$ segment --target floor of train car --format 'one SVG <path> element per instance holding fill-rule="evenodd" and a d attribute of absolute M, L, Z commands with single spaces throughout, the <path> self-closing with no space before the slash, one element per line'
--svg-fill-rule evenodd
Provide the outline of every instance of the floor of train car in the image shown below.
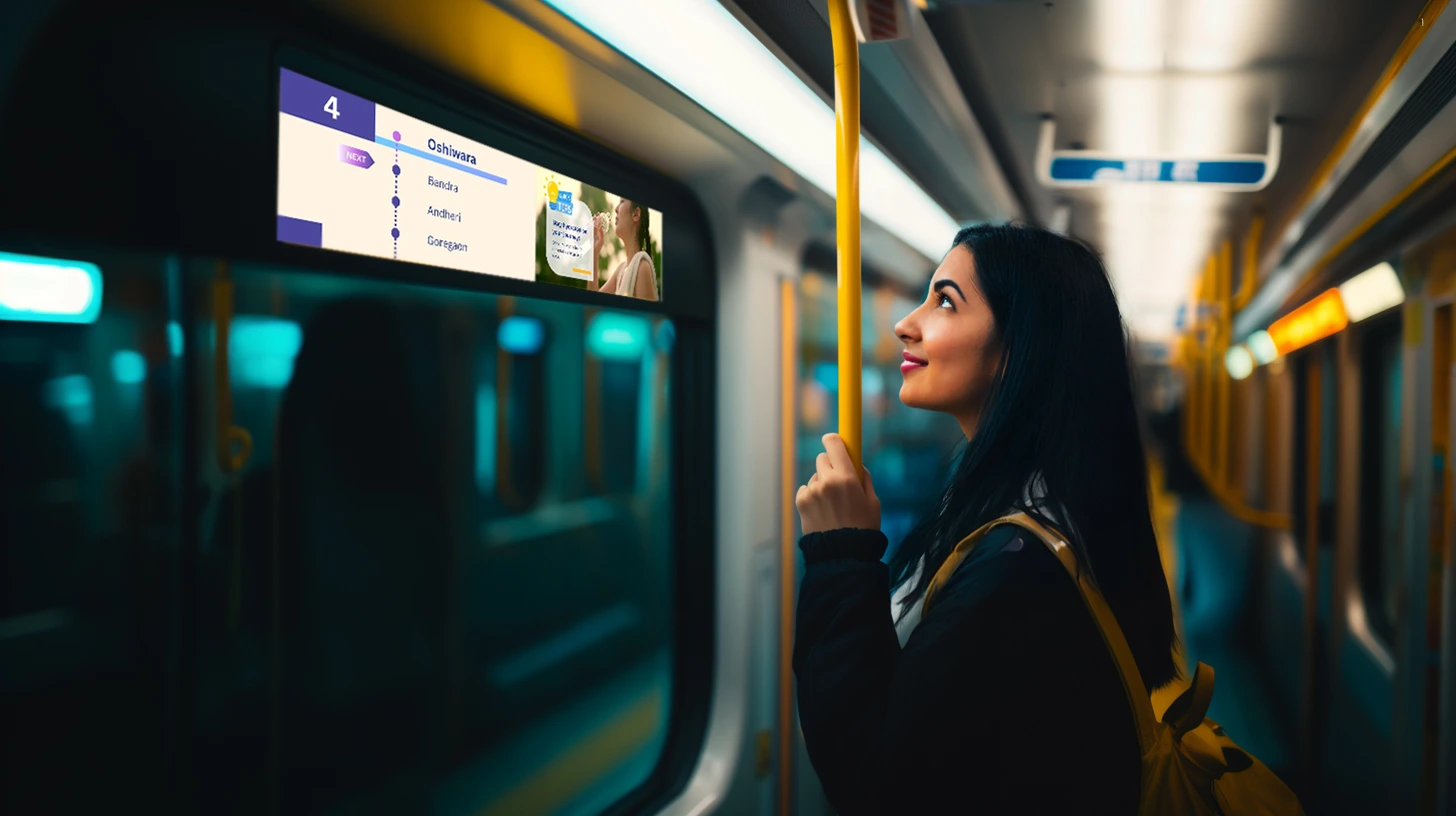
<path fill-rule="evenodd" d="M 571 702 L 459 771 L 443 787 L 438 800 L 440 813 L 466 813 L 484 816 L 525 813 L 583 816 L 600 812 L 647 778 L 658 759 L 669 702 L 671 667 L 668 653 L 663 652 L 618 675 L 615 679 Z"/>
<path fill-rule="evenodd" d="M 527 813 L 554 816 L 588 816 L 601 812 L 644 781 L 658 762 L 670 700 L 671 660 L 667 652 L 660 652 L 625 670 L 505 739 L 486 753 L 464 763 L 431 786 L 430 800 L 423 812 L 447 816 L 502 816 Z M 377 803 L 390 792 L 373 790 L 330 810 L 334 816 L 377 812 Z"/>
<path fill-rule="evenodd" d="M 1177 556 L 1177 597 L 1182 626 L 1181 637 L 1188 667 L 1201 661 L 1215 668 L 1215 691 L 1208 716 L 1218 722 L 1236 742 L 1288 781 L 1294 770 L 1292 748 L 1279 724 L 1291 719 L 1277 709 L 1248 629 L 1248 611 L 1255 602 L 1251 589 L 1255 543 L 1250 530 L 1229 517 L 1209 496 L 1181 499 L 1173 532 Z"/>
<path fill-rule="evenodd" d="M 1366 715 L 1343 681 L 1337 684 L 1326 704 L 1329 716 L 1322 724 L 1317 776 L 1301 771 L 1296 740 L 1299 713 L 1290 709 L 1292 691 L 1278 692 L 1298 685 L 1299 660 L 1293 655 L 1281 667 L 1268 664 L 1269 639 L 1276 622 L 1265 616 L 1281 612 L 1262 609 L 1256 579 L 1260 554 L 1255 531 L 1226 514 L 1215 500 L 1205 495 L 1174 498 L 1165 494 L 1164 502 L 1177 502 L 1176 522 L 1159 534 L 1176 559 L 1178 610 L 1182 620 L 1181 636 L 1189 666 L 1200 660 L 1215 668 L 1216 688 L 1208 716 L 1220 723 L 1237 743 L 1271 768 L 1300 796 L 1306 812 L 1320 816 L 1351 816 L 1388 811 L 1386 775 L 1381 772 L 1388 735 Z M 1287 594 L 1287 577 L 1273 576 Z M 1166 707 L 1175 689 L 1163 693 L 1162 707 Z"/>

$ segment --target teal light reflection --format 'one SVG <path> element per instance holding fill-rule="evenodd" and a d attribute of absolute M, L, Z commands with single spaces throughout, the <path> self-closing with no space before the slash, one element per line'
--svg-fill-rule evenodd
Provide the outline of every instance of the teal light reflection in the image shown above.
<path fill-rule="evenodd" d="M 587 329 L 586 345 L 589 352 L 604 359 L 620 361 L 639 360 L 649 340 L 650 327 L 646 319 L 638 316 L 607 312 L 602 312 L 593 318 Z"/>
<path fill-rule="evenodd" d="M 111 360 L 111 368 L 113 377 L 118 383 L 128 385 L 140 384 L 146 380 L 147 372 L 147 365 L 144 357 L 136 351 L 123 349 L 113 353 Z"/>
<path fill-rule="evenodd" d="M 537 353 L 544 344 L 545 332 L 544 322 L 537 318 L 517 315 L 507 317 L 500 323 L 497 334 L 497 342 L 501 348 L 511 354 L 528 355 Z"/>
<path fill-rule="evenodd" d="M 46 382 L 43 387 L 43 399 L 47 406 L 61 412 L 75 425 L 86 425 L 92 421 L 94 414 L 94 400 L 90 379 L 84 375 L 77 374 L 62 377 Z"/>
<path fill-rule="evenodd" d="M 91 263 L 0 252 L 0 320 L 89 324 L 95 322 L 100 313 L 102 297 L 102 276 L 99 267 Z"/>
<path fill-rule="evenodd" d="M 264 388 L 284 388 L 291 379 L 295 359 L 302 344 L 302 330 L 296 322 L 275 317 L 243 315 L 234 318 L 231 324 L 229 343 L 232 378 L 236 386 Z"/>

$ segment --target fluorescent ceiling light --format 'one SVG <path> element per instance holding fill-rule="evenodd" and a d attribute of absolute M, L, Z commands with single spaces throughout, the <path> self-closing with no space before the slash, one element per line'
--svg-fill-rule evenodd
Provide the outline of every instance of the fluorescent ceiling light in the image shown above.
<path fill-rule="evenodd" d="M 1256 362 L 1261 365 L 1270 363 L 1278 357 L 1278 351 L 1273 339 L 1267 331 L 1261 330 L 1251 335 L 1245 342 Z"/>
<path fill-rule="evenodd" d="M 835 125 L 833 110 L 716 0 L 545 0 L 550 5 L 665 80 L 832 197 L 836 188 Z M 949 247 L 959 224 L 881 151 L 862 137 L 860 159 L 861 213 L 931 259 L 939 259 Z"/>
<path fill-rule="evenodd" d="M 1254 358 L 1248 349 L 1241 345 L 1231 347 L 1226 354 L 1225 359 L 1226 367 L 1229 374 L 1234 380 L 1242 380 L 1251 374 L 1255 366 Z"/>
<path fill-rule="evenodd" d="M 1404 299 L 1404 292 L 1396 273 L 1390 263 L 1382 263 L 1346 281 L 1338 287 L 1350 322 L 1358 322 L 1402 303 Z"/>
<path fill-rule="evenodd" d="M 1292 311 L 1272 324 L 1267 330 L 1274 342 L 1279 353 L 1285 355 L 1332 335 L 1346 328 L 1350 322 L 1343 303 L 1343 298 L 1337 289 L 1330 289 Z"/>
<path fill-rule="evenodd" d="M 1091 146 L 1099 151 L 1133 154 L 1166 152 L 1160 139 L 1163 114 L 1163 89 L 1161 81 L 1157 77 L 1142 75 L 1112 75 L 1098 79 L 1098 132 L 1094 135 L 1097 141 Z"/>
<path fill-rule="evenodd" d="M 1095 41 L 1097 54 L 1103 66 L 1114 71 L 1140 72 L 1161 70 L 1164 62 L 1165 22 L 1165 0 L 1104 0 L 1093 5 Z"/>
<path fill-rule="evenodd" d="M 1266 0 L 1186 0 L 1178 5 L 1177 12 L 1179 23 L 1170 61 L 1177 68 L 1190 71 L 1223 72 L 1240 68 L 1256 57 L 1269 31 L 1280 30 L 1277 5 Z"/>

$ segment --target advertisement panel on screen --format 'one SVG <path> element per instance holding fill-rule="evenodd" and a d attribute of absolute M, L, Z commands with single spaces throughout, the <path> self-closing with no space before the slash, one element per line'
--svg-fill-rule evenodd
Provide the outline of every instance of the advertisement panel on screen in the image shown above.
<path fill-rule="evenodd" d="M 284 242 L 659 301 L 662 291 L 662 213 L 307 77 L 280 68 L 277 240 Z"/>

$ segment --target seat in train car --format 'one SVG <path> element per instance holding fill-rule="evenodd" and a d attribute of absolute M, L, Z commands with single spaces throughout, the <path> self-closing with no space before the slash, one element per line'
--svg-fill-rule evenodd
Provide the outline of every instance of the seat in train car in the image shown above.
<path fill-rule="evenodd" d="M 225 626 L 235 604 L 240 637 L 231 679 L 253 687 L 235 716 L 258 717 L 266 694 L 268 643 L 274 604 L 279 613 L 284 794 L 291 807 L 308 808 L 366 786 L 373 777 L 405 767 L 426 752 L 442 669 L 449 537 L 443 468 L 442 377 L 417 327 L 400 308 L 378 299 L 353 298 L 326 304 L 306 323 L 303 342 L 279 412 L 275 462 L 248 473 L 220 502 L 215 531 L 212 627 Z"/>

